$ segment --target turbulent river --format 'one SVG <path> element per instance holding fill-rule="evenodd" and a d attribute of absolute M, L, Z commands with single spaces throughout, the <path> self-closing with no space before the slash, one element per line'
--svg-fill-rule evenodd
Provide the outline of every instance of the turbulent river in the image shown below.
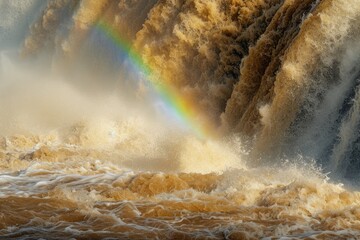
<path fill-rule="evenodd" d="M 0 239 L 272 239 L 360 239 L 360 0 L 47 0 L 0 0 Z"/>

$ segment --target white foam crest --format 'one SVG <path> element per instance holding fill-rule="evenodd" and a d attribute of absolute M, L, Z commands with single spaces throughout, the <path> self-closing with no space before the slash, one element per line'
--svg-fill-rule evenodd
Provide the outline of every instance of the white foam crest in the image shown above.
<path fill-rule="evenodd" d="M 315 161 L 310 161 L 300 157 L 290 160 L 292 161 L 286 160 L 280 165 L 276 165 L 272 167 L 261 167 L 245 169 L 236 169 L 228 171 L 224 173 L 224 179 L 216 191 L 224 191 L 230 194 L 234 193 L 243 192 L 245 199 L 243 203 L 250 206 L 256 204 L 264 190 L 294 185 L 308 185 L 312 184 L 319 185 L 327 184 L 328 176 L 323 174 L 321 169 L 317 167 Z"/>

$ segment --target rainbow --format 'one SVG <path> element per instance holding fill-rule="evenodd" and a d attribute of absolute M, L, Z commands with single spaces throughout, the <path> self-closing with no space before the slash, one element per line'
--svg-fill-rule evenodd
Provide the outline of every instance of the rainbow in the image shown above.
<path fill-rule="evenodd" d="M 184 125 L 192 131 L 199 137 L 203 139 L 213 136 L 213 128 L 209 121 L 203 119 L 199 119 L 200 112 L 194 103 L 181 96 L 176 89 L 165 81 L 153 81 L 155 75 L 153 71 L 143 60 L 140 54 L 133 49 L 130 42 L 122 38 L 121 34 L 109 23 L 101 19 L 95 26 L 95 28 L 104 34 L 116 47 L 121 53 L 126 55 L 131 64 L 135 69 L 137 71 L 146 77 L 146 80 L 154 90 L 168 110 L 175 114 L 176 118 L 180 120 Z"/>

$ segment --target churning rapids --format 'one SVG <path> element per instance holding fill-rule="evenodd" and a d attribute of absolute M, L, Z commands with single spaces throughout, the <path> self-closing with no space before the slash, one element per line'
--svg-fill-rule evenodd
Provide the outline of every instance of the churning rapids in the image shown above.
<path fill-rule="evenodd" d="M 360 0 L 48 0 L 0 0 L 0 239 L 360 239 L 360 62 Z"/>

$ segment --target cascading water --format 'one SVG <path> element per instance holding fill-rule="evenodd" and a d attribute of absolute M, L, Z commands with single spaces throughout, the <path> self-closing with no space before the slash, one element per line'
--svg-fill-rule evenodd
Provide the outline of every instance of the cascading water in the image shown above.
<path fill-rule="evenodd" d="M 148 0 L 1 0 L 0 8 L 0 239 L 297 239 L 360 239 L 360 194 L 357 190 L 360 166 L 360 0 Z"/>

